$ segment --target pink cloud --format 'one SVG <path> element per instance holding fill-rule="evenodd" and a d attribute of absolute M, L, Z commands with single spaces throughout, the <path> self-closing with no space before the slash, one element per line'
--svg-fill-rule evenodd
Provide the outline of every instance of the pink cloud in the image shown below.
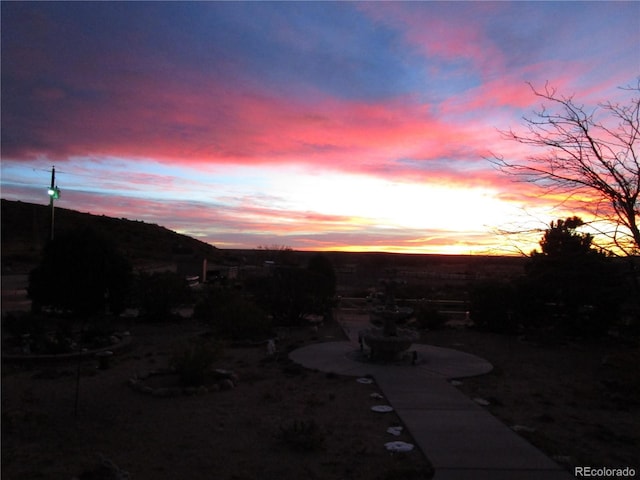
<path fill-rule="evenodd" d="M 490 184 L 497 180 L 482 159 L 501 143 L 496 126 L 508 127 L 514 112 L 535 105 L 536 100 L 526 84 L 510 76 L 497 78 L 437 106 L 422 102 L 412 95 L 370 102 L 339 99 L 315 91 L 306 99 L 284 98 L 262 92 L 239 89 L 214 78 L 204 80 L 185 71 L 180 79 L 164 79 L 160 84 L 148 76 L 134 74 L 100 81 L 112 82 L 108 100 L 89 102 L 69 99 L 59 87 L 31 92 L 35 102 L 44 107 L 46 126 L 37 124 L 33 130 L 36 147 L 6 147 L 3 155 L 21 158 L 46 155 L 56 162 L 75 156 L 153 159 L 175 165 L 241 164 L 246 165 L 290 163 L 320 170 L 337 170 L 377 175 L 411 181 L 433 181 Z M 131 177 L 134 186 L 153 182 L 171 190 L 170 179 L 165 186 L 156 178 Z M 460 55 L 457 45 L 437 47 L 433 48 Z M 576 72 L 568 72 L 566 79 L 557 79 L 561 89 Z M 463 35 L 472 37 L 480 34 L 476 28 Z M 460 178 L 460 170 L 473 175 Z M 460 45 L 471 40 L 465 36 Z M 411 20 L 420 24 L 420 17 Z"/>
<path fill-rule="evenodd" d="M 483 19 L 502 7 L 488 3 L 476 3 L 472 4 L 456 3 L 407 4 L 387 2 L 387 3 L 360 4 L 360 8 L 377 21 L 391 26 L 404 33 L 404 40 L 428 58 L 438 58 L 449 61 L 466 61 L 485 72 L 504 70 L 504 57 L 501 50 L 486 35 Z"/>
<path fill-rule="evenodd" d="M 432 115 L 428 106 L 413 102 L 412 98 L 402 98 L 374 103 L 343 101 L 319 95 L 311 101 L 297 101 L 255 93 L 250 95 L 212 82 L 207 91 L 186 90 L 180 84 L 159 90 L 145 84 L 120 86 L 113 101 L 97 105 L 67 99 L 63 103 L 53 96 L 47 98 L 47 129 L 35 128 L 38 147 L 8 147 L 4 155 L 21 158 L 46 155 L 57 161 L 74 156 L 105 156 L 151 158 L 172 163 L 204 164 L 211 163 L 255 164 L 268 163 L 317 163 L 322 168 L 357 170 L 390 159 L 416 155 L 441 157 L 466 134 L 462 128 L 442 122 Z"/>

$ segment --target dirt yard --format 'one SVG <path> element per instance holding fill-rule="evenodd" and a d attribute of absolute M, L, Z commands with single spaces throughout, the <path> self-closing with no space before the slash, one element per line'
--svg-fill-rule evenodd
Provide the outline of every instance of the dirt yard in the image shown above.
<path fill-rule="evenodd" d="M 511 336 L 483 333 L 467 329 L 428 332 L 423 338 L 426 343 L 457 349 L 478 355 L 490 361 L 494 366 L 494 371 L 485 376 L 463 379 L 459 388 L 472 398 L 481 398 L 490 402 L 488 410 L 550 456 L 573 472 L 573 466 L 612 467 L 633 467 L 640 473 L 640 349 L 621 341 L 610 340 L 600 344 L 579 343 L 545 344 Z"/>
<path fill-rule="evenodd" d="M 108 370 L 96 369 L 97 362 L 88 361 L 81 365 L 77 416 L 75 416 L 76 364 L 22 368 L 4 365 L 2 372 L 2 478 L 7 480 L 28 479 L 107 479 L 105 468 L 99 469 L 101 455 L 135 479 L 292 479 L 361 479 L 428 478 L 429 464 L 420 451 L 391 454 L 384 447 L 384 443 L 399 440 L 412 442 L 407 432 L 396 438 L 385 431 L 388 427 L 399 425 L 397 415 L 371 412 L 370 407 L 381 402 L 369 396 L 379 391 L 376 386 L 357 383 L 355 378 L 304 370 L 287 361 L 286 350 L 311 342 L 344 339 L 338 325 L 331 323 L 314 332 L 307 328 L 288 332 L 289 337 L 279 343 L 280 359 L 268 359 L 266 347 L 227 348 L 217 367 L 233 371 L 239 378 L 235 388 L 190 396 L 158 398 L 134 391 L 127 383 L 132 376 L 167 366 L 171 350 L 180 337 L 192 335 L 198 330 L 196 325 L 142 325 L 130 328 L 136 342 L 131 350 L 117 356 Z"/>
<path fill-rule="evenodd" d="M 406 430 L 399 438 L 388 434 L 386 428 L 400 424 L 395 414 L 375 414 L 370 407 L 381 402 L 369 396 L 379 391 L 374 384 L 364 386 L 353 378 L 304 370 L 287 361 L 286 351 L 313 342 L 345 339 L 335 322 L 322 326 L 317 333 L 307 328 L 288 332 L 288 337 L 278 344 L 280 359 L 268 359 L 265 346 L 227 349 L 215 366 L 233 371 L 240 379 L 234 389 L 161 399 L 134 391 L 127 383 L 132 376 L 168 366 L 168 356 L 179 338 L 196 334 L 197 325 L 181 324 L 131 326 L 135 342 L 130 350 L 115 357 L 106 371 L 90 360 L 81 364 L 77 416 L 74 412 L 77 365 L 19 367 L 2 365 L 2 479 L 107 479 L 100 466 L 100 454 L 134 479 L 310 479 L 397 479 L 428 478 L 429 463 L 419 451 L 395 455 L 384 450 L 384 443 L 397 440 L 412 441 Z M 462 380 L 459 388 L 471 397 L 489 400 L 488 410 L 568 468 L 572 465 L 637 467 L 640 456 L 640 356 L 638 349 L 612 342 L 599 346 L 582 344 L 542 345 L 512 337 L 483 333 L 468 329 L 444 330 L 425 334 L 424 342 L 477 354 L 493 363 L 496 370 L 485 376 Z"/>

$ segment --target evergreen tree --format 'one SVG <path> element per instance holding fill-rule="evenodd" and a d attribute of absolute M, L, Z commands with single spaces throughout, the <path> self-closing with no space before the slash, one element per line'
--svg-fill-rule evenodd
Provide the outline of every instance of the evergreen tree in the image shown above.
<path fill-rule="evenodd" d="M 113 313 L 118 314 L 124 310 L 126 298 L 129 290 L 131 267 L 127 259 L 120 254 L 112 243 L 88 227 L 60 234 L 46 245 L 41 262 L 30 274 L 29 279 L 28 294 L 32 301 L 33 309 L 37 311 L 45 306 L 71 313 L 78 316 L 104 312 L 107 307 Z"/>
<path fill-rule="evenodd" d="M 578 216 L 552 222 L 540 242 L 541 251 L 534 250 L 526 267 L 526 276 L 521 286 L 522 314 L 528 325 L 546 326 L 553 325 L 564 333 L 591 336 L 605 333 L 609 326 L 617 317 L 617 307 L 620 296 L 620 285 L 616 267 L 611 257 L 593 247 L 591 235 L 576 230 L 584 224 Z"/>

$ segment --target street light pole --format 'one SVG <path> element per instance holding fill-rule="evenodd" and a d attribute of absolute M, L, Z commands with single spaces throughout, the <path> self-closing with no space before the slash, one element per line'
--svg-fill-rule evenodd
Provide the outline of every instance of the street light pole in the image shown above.
<path fill-rule="evenodd" d="M 48 194 L 50 198 L 51 214 L 51 233 L 50 237 L 52 241 L 54 238 L 54 200 L 58 199 L 60 195 L 60 190 L 55 184 L 55 168 L 53 165 L 52 169 L 51 180 L 51 184 L 48 190 Z"/>

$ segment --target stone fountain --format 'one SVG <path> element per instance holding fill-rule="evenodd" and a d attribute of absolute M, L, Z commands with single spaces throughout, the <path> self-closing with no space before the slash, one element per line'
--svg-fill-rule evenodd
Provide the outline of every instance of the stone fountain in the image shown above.
<path fill-rule="evenodd" d="M 412 330 L 397 327 L 399 321 L 408 317 L 412 311 L 397 307 L 395 300 L 395 292 L 398 282 L 392 279 L 381 280 L 385 289 L 384 306 L 371 312 L 371 322 L 373 326 L 359 332 L 360 346 L 363 351 L 366 344 L 370 351 L 369 356 L 371 360 L 380 361 L 392 361 L 401 359 L 404 353 L 409 351 L 410 347 L 419 338 L 419 334 Z"/>

